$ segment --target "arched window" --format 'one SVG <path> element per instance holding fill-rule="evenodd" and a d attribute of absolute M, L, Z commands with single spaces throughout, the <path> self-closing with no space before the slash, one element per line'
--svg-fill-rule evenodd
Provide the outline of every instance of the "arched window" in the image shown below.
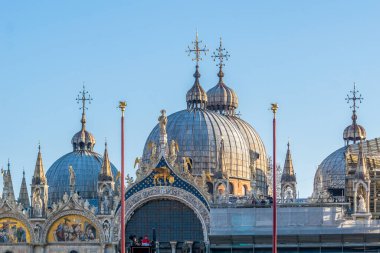
<path fill-rule="evenodd" d="M 77 253 L 79 252 L 75 250 L 71 250 L 70 253 Z"/>

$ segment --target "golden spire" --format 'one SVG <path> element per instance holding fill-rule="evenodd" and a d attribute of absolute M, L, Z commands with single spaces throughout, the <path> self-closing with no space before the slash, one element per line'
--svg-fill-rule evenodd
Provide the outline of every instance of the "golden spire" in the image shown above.
<path fill-rule="evenodd" d="M 113 180 L 113 176 L 111 168 L 111 165 L 109 159 L 107 146 L 107 142 L 105 142 L 105 149 L 103 159 L 103 161 L 101 169 L 98 180 Z"/>
<path fill-rule="evenodd" d="M 43 162 L 42 157 L 40 143 L 38 146 L 38 154 L 35 167 L 34 173 L 33 177 L 32 182 L 33 185 L 40 184 L 44 184 L 46 183 L 46 179 L 44 171 Z"/>
<path fill-rule="evenodd" d="M 82 131 L 86 130 L 85 129 L 86 119 L 85 110 L 89 109 L 86 106 L 86 102 L 87 100 L 90 105 L 92 100 L 93 100 L 86 90 L 84 84 L 83 85 L 83 89 L 78 95 L 76 99 L 76 100 L 79 105 L 80 101 L 82 104 L 83 105 L 79 108 L 82 109 L 82 116 L 81 120 L 82 126 Z"/>

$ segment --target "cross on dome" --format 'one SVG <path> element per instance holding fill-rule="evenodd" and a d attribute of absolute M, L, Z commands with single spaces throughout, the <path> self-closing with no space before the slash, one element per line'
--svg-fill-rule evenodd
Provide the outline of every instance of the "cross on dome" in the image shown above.
<path fill-rule="evenodd" d="M 85 128 L 86 119 L 85 116 L 85 110 L 89 109 L 86 106 L 86 102 L 87 100 L 90 105 L 92 100 L 92 98 L 89 94 L 88 91 L 85 90 L 85 86 L 83 83 L 83 90 L 79 92 L 78 96 L 77 96 L 76 100 L 79 105 L 80 101 L 82 104 L 82 106 L 78 109 L 82 109 L 82 117 L 81 121 L 82 125 L 82 130 L 86 129 Z"/>
<path fill-rule="evenodd" d="M 198 40 L 198 32 L 196 32 L 196 36 L 195 41 L 192 42 L 193 46 L 193 48 L 190 48 L 190 46 L 188 46 L 188 50 L 185 51 L 189 54 L 187 55 L 190 56 L 193 52 L 195 56 L 195 58 L 192 58 L 192 61 L 196 61 L 196 66 L 198 66 L 199 61 L 201 61 L 202 60 L 201 55 L 201 53 L 204 53 L 206 56 L 206 54 L 209 50 L 206 48 L 206 44 L 203 48 L 200 48 L 200 44 L 203 42 Z"/>

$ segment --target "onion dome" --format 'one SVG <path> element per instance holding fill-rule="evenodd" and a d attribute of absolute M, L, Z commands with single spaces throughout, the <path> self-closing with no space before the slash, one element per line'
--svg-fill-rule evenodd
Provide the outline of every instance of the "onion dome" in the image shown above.
<path fill-rule="evenodd" d="M 208 91 L 207 92 L 208 101 L 207 108 L 211 110 L 220 112 L 221 113 L 230 114 L 234 114 L 235 110 L 238 106 L 238 98 L 234 90 L 230 88 L 226 85 L 223 83 L 222 76 L 223 72 L 219 72 L 218 75 L 220 79 L 219 80 L 218 84 L 212 88 Z"/>
<path fill-rule="evenodd" d="M 182 157 L 188 157 L 192 159 L 192 167 L 191 171 L 192 175 L 201 176 L 203 171 L 209 172 L 212 176 L 221 171 L 220 156 L 224 157 L 222 162 L 224 167 L 223 170 L 229 177 L 250 180 L 249 155 L 248 148 L 243 136 L 234 124 L 224 116 L 208 110 L 182 110 L 168 116 L 166 129 L 167 133 L 168 141 L 174 140 L 178 143 L 179 150 L 177 154 L 178 159 L 182 159 Z M 149 143 L 159 143 L 160 133 L 159 125 L 157 124 L 148 137 L 143 152 L 143 163 L 150 163 L 151 152 Z M 221 154 L 221 143 L 223 143 L 223 154 Z"/>
<path fill-rule="evenodd" d="M 354 143 L 358 142 L 356 141 L 361 141 L 366 139 L 366 132 L 364 127 L 358 124 L 356 124 L 356 119 L 355 120 L 353 119 L 353 123 L 344 129 L 343 136 L 343 138 L 347 144 L 351 141 Z M 353 118 L 356 117 L 356 115 L 353 115 Z"/>
<path fill-rule="evenodd" d="M 193 48 L 188 47 L 187 51 L 190 57 L 190 54 L 194 54 L 195 58 L 191 59 L 196 62 L 196 70 L 193 76 L 194 76 L 195 79 L 194 84 L 191 88 L 187 93 L 186 96 L 187 108 L 188 110 L 197 109 L 206 109 L 207 102 L 208 100 L 207 95 L 203 88 L 201 86 L 199 80 L 200 76 L 201 76 L 199 72 L 199 63 L 202 59 L 201 57 L 201 53 L 207 54 L 206 53 L 208 50 L 205 45 L 202 49 L 199 45 L 203 42 L 198 40 L 198 32 L 196 32 L 196 37 L 194 42 L 193 43 Z"/>
<path fill-rule="evenodd" d="M 89 132 L 85 129 L 86 120 L 84 111 L 83 111 L 81 120 L 82 126 L 81 130 L 75 134 L 72 138 L 71 142 L 73 146 L 73 150 L 75 151 L 80 150 L 84 150 L 93 151 L 94 146 L 96 142 L 95 137 Z"/>
<path fill-rule="evenodd" d="M 229 56 L 228 52 L 222 47 L 222 41 L 220 38 L 220 45 L 212 57 L 215 59 L 213 60 L 219 59 L 218 67 L 219 65 L 219 70 L 218 74 L 219 80 L 218 84 L 212 88 L 207 92 L 208 100 L 207 108 L 211 110 L 217 111 L 224 114 L 230 115 L 234 115 L 235 110 L 238 106 L 238 98 L 234 90 L 230 88 L 225 84 L 223 80 L 224 74 L 223 72 L 224 60 L 228 60 Z"/>
<path fill-rule="evenodd" d="M 349 93 L 353 94 L 351 98 L 348 94 L 346 100 L 348 102 L 352 101 L 353 105 L 349 107 L 353 109 L 352 112 L 352 124 L 345 128 L 344 132 L 343 133 L 343 138 L 346 143 L 347 146 L 351 140 L 354 143 L 358 142 L 356 141 L 361 141 L 366 139 L 366 132 L 363 126 L 357 124 L 357 116 L 356 111 L 359 107 L 357 104 L 357 100 L 360 104 L 363 99 L 356 88 L 355 83 L 354 85 L 354 89 Z"/>
<path fill-rule="evenodd" d="M 188 110 L 199 108 L 200 109 L 205 109 L 208 100 L 207 95 L 203 88 L 201 86 L 199 82 L 200 75 L 199 70 L 198 71 L 199 67 L 200 66 L 196 65 L 196 71 L 193 76 L 195 77 L 195 81 L 194 84 L 188 92 L 187 91 L 186 98 L 187 106 Z"/>

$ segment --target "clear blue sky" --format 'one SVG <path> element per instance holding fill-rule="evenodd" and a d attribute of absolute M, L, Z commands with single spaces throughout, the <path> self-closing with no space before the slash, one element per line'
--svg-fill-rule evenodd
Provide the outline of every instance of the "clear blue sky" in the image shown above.
<path fill-rule="evenodd" d="M 195 30 L 211 50 L 216 49 L 220 35 L 231 56 L 225 69 L 225 82 L 237 92 L 240 101 L 239 110 L 243 118 L 253 125 L 260 134 L 267 148 L 268 155 L 272 155 L 270 102 L 277 101 L 280 106 L 278 117 L 278 160 L 283 164 L 287 142 L 289 137 L 301 198 L 311 195 L 314 173 L 317 166 L 329 154 L 343 145 L 342 131 L 350 122 L 350 110 L 344 99 L 355 81 L 365 99 L 359 110 L 358 122 L 366 127 L 368 138 L 379 137 L 380 75 L 380 1 L 251 1 L 92 1 L 1 1 L 0 9 L 0 165 L 6 167 L 7 158 L 11 159 L 15 192 L 18 197 L 22 171 L 25 167 L 28 185 L 30 184 L 37 154 L 37 144 L 41 141 L 45 172 L 54 161 L 72 150 L 70 139 L 80 128 L 80 111 L 75 99 L 84 81 L 94 100 L 87 113 L 88 128 L 97 138 L 96 152 L 104 153 L 104 138 L 108 140 L 111 161 L 119 168 L 120 162 L 119 118 L 118 101 L 124 98 L 128 103 L 126 118 L 126 166 L 129 173 L 134 174 L 132 166 L 135 157 L 141 155 L 146 138 L 155 125 L 160 109 L 165 108 L 169 114 L 185 108 L 185 93 L 193 83 L 194 65 L 184 51 L 194 38 Z M 200 65 L 202 87 L 209 89 L 217 83 L 217 68 L 209 56 Z"/>

